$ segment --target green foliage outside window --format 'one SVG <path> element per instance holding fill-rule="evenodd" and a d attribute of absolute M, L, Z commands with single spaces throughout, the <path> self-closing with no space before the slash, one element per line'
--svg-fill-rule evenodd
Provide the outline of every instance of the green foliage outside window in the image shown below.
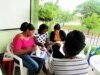
<path fill-rule="evenodd" d="M 100 15 L 96 14 L 97 13 L 92 13 L 92 15 L 82 19 L 82 23 L 85 25 L 88 30 L 88 34 L 90 30 L 94 28 L 98 28 L 96 27 L 100 26 Z"/>
<path fill-rule="evenodd" d="M 56 4 L 49 2 L 47 3 L 46 3 L 43 5 L 41 6 L 40 4 L 39 11 L 39 19 L 45 21 L 50 21 L 54 19 L 52 18 L 56 18 L 59 14 L 60 10 L 58 6 Z"/>
<path fill-rule="evenodd" d="M 85 17 L 86 17 L 92 14 L 93 13 L 98 13 L 96 14 L 100 15 L 100 0 L 86 0 L 85 2 L 81 4 L 77 7 L 76 12 L 78 12 L 82 14 L 84 18 Z"/>

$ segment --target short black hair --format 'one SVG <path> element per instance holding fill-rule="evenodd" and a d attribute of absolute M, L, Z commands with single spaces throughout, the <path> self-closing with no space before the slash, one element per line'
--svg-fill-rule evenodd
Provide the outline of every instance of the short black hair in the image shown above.
<path fill-rule="evenodd" d="M 55 24 L 54 29 L 55 30 L 60 30 L 61 29 L 60 24 Z"/>
<path fill-rule="evenodd" d="M 39 26 L 38 33 L 40 33 L 41 34 L 44 29 L 47 29 L 48 31 L 48 26 L 46 24 L 42 24 Z"/>
<path fill-rule="evenodd" d="M 74 31 L 69 32 L 67 35 L 64 46 L 64 50 L 66 57 L 75 56 L 81 52 L 81 51 L 85 46 L 85 37 L 83 33 L 83 32 L 76 30 L 72 30 Z"/>
<path fill-rule="evenodd" d="M 35 28 L 32 24 L 27 22 L 23 22 L 21 25 L 20 30 L 22 31 L 26 31 L 27 29 L 32 30 L 36 29 Z"/>

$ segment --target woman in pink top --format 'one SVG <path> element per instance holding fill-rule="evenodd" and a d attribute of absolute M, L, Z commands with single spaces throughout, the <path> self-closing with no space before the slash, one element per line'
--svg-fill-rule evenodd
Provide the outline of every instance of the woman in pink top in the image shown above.
<path fill-rule="evenodd" d="M 28 68 L 29 70 L 29 75 L 34 75 L 35 73 L 35 75 L 39 72 L 41 68 L 44 63 L 44 59 L 35 57 L 31 57 L 29 54 L 33 51 L 35 51 L 37 48 L 34 40 L 32 36 L 34 32 L 35 29 L 33 25 L 29 23 L 25 22 L 23 23 L 22 24 L 20 28 L 21 32 L 22 30 L 23 32 L 16 35 L 13 40 L 13 50 L 14 54 L 15 54 L 22 58 L 24 66 Z"/>

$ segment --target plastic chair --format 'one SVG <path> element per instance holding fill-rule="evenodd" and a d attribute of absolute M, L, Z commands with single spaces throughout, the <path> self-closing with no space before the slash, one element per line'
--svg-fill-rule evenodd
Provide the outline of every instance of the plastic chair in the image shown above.
<path fill-rule="evenodd" d="M 0 67 L 0 75 L 2 75 L 2 72 Z"/>
<path fill-rule="evenodd" d="M 0 75 L 4 75 L 2 73 L 2 64 L 1 66 L 3 58 L 4 54 L 5 53 L 0 53 Z"/>
<path fill-rule="evenodd" d="M 90 58 L 94 55 L 96 55 L 96 51 L 100 50 L 100 47 L 96 47 L 94 50 L 89 52 L 88 61 L 89 65 L 90 63 Z"/>
<path fill-rule="evenodd" d="M 88 59 L 91 49 L 91 47 L 93 46 L 89 45 L 88 50 L 86 54 L 86 59 Z"/>
<path fill-rule="evenodd" d="M 90 65 L 93 69 L 94 73 L 94 75 L 100 75 L 100 55 L 95 55 L 91 57 L 90 60 Z"/>
<path fill-rule="evenodd" d="M 20 75 L 27 75 L 28 69 L 27 68 L 23 66 L 23 62 L 21 58 L 14 54 L 13 53 L 12 48 L 12 44 L 10 42 L 7 46 L 7 51 L 6 55 L 7 55 L 13 58 L 13 59 L 18 61 L 18 63 L 17 63 L 14 61 L 13 74 L 14 75 L 15 75 L 15 68 L 18 67 L 20 68 Z"/>

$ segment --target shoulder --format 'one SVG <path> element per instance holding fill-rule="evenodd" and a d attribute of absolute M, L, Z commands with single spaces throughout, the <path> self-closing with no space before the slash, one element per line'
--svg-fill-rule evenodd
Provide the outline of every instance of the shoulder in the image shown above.
<path fill-rule="evenodd" d="M 39 36 L 39 34 L 37 30 L 34 34 L 34 36 Z"/>
<path fill-rule="evenodd" d="M 23 40 L 24 38 L 22 34 L 20 34 L 22 33 L 18 34 L 14 37 L 14 41 L 15 40 L 19 39 L 17 40 Z"/>
<path fill-rule="evenodd" d="M 65 33 L 65 31 L 64 30 L 60 30 L 61 33 Z"/>
<path fill-rule="evenodd" d="M 54 33 L 54 31 L 51 31 L 50 35 L 53 35 Z"/>
<path fill-rule="evenodd" d="M 71 59 L 65 58 L 63 59 L 53 58 L 53 62 L 54 61 L 58 62 L 56 61 L 61 62 L 75 62 L 86 63 L 87 65 L 87 63 L 86 59 L 82 58 L 77 58 Z"/>
<path fill-rule="evenodd" d="M 22 39 L 22 34 L 20 33 L 21 34 L 17 34 L 15 37 L 15 38 Z"/>
<path fill-rule="evenodd" d="M 81 57 L 78 57 L 77 55 L 76 60 L 80 60 L 80 61 L 88 64 L 87 60 L 85 58 Z"/>
<path fill-rule="evenodd" d="M 45 32 L 47 33 L 43 33 L 46 35 L 48 35 L 48 32 Z"/>
<path fill-rule="evenodd" d="M 51 31 L 51 33 L 54 33 L 54 31 Z"/>

